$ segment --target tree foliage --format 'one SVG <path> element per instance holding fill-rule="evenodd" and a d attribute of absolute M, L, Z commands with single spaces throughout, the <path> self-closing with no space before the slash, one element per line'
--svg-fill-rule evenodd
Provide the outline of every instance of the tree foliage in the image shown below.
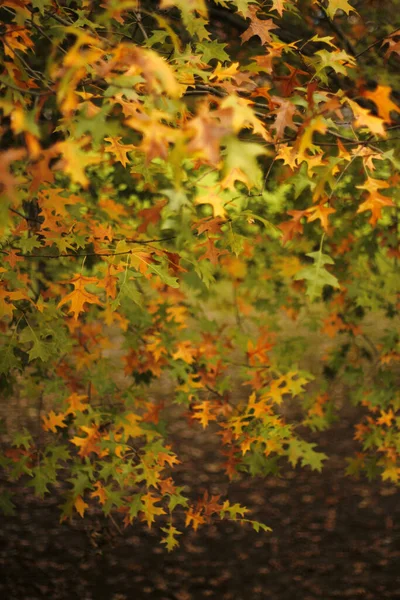
<path fill-rule="evenodd" d="M 175 548 L 183 526 L 195 529 L 215 518 L 250 523 L 256 530 L 268 528 L 247 518 L 245 507 L 215 496 L 192 497 L 174 481 L 174 467 L 181 462 L 171 444 L 170 425 L 178 413 L 187 417 L 188 427 L 209 429 L 220 437 L 228 478 L 276 474 L 284 462 L 320 470 L 327 457 L 307 440 L 307 430 L 325 430 L 337 416 L 332 382 L 341 380 L 350 401 L 362 405 L 362 419 L 354 432 L 360 451 L 349 459 L 348 472 L 399 483 L 400 421 L 398 383 L 399 342 L 396 327 L 398 305 L 398 239 L 399 165 L 396 130 L 400 127 L 399 32 L 393 24 L 396 3 L 296 0 L 165 0 L 141 3 L 137 0 L 5 0 L 1 4 L 1 217 L 0 307 L 2 351 L 0 361 L 2 395 L 11 406 L 24 397 L 39 409 L 40 434 L 35 427 L 10 431 L 0 461 L 9 481 L 23 480 L 40 495 L 51 493 L 58 481 L 68 482 L 61 519 L 84 514 L 90 505 L 100 505 L 105 514 L 121 514 L 126 526 L 138 519 L 159 524 L 167 550 Z M 327 339 L 325 355 L 315 357 L 315 368 L 302 369 L 302 356 L 315 335 Z M 158 379 L 174 389 L 162 402 L 148 388 Z M 384 322 L 373 342 L 366 330 L 367 318 Z M 281 407 L 293 398 L 302 414 L 292 420 Z M 6 489 L 0 499 L 5 512 L 13 511 Z M 239 394 L 231 392 L 241 381 L 245 386 Z"/>

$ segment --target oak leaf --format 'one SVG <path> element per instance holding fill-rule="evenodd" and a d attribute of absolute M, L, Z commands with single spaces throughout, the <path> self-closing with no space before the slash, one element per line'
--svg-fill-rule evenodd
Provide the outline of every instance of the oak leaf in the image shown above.
<path fill-rule="evenodd" d="M 393 89 L 389 86 L 378 85 L 374 91 L 368 91 L 364 92 L 363 96 L 373 101 L 377 107 L 379 116 L 383 118 L 385 121 L 389 122 L 392 120 L 390 116 L 390 112 L 400 112 L 400 107 L 391 100 L 390 95 Z"/>
<path fill-rule="evenodd" d="M 89 506 L 88 505 L 79 494 L 75 499 L 74 506 L 76 510 L 82 518 L 83 518 L 85 511 Z"/>
<path fill-rule="evenodd" d="M 166 545 L 168 552 L 172 551 L 175 547 L 179 545 L 179 543 L 176 538 L 176 536 L 181 535 L 181 532 L 176 529 L 171 523 L 169 526 L 164 528 L 162 526 L 160 530 L 167 534 L 161 541 L 161 543 Z"/>
<path fill-rule="evenodd" d="M 195 532 L 197 530 L 199 526 L 199 525 L 204 524 L 206 520 L 205 517 L 200 514 L 201 513 L 192 508 L 189 508 L 189 509 L 186 514 L 185 525 L 187 527 L 191 524 Z"/>
<path fill-rule="evenodd" d="M 214 238 L 208 237 L 206 241 L 197 247 L 206 247 L 206 252 L 199 257 L 199 261 L 200 260 L 208 259 L 214 266 L 218 265 L 219 261 L 219 257 L 228 254 L 228 250 L 221 250 L 215 246 L 216 239 Z"/>
<path fill-rule="evenodd" d="M 177 344 L 177 349 L 172 355 L 172 357 L 175 361 L 180 359 L 188 364 L 192 364 L 195 360 L 197 354 L 197 350 L 188 339 Z"/>
<path fill-rule="evenodd" d="M 106 148 L 106 151 L 112 153 L 117 161 L 119 161 L 125 168 L 129 161 L 127 153 L 136 150 L 135 146 L 131 144 L 124 144 L 120 143 L 121 137 L 107 137 L 103 139 L 111 145 Z"/>
<path fill-rule="evenodd" d="M 384 196 L 377 191 L 380 189 L 385 189 L 390 187 L 390 184 L 384 180 L 378 180 L 370 177 L 369 176 L 364 184 L 356 187 L 368 191 L 368 198 L 358 207 L 357 213 L 359 213 L 371 210 L 372 215 L 369 221 L 374 226 L 379 218 L 380 219 L 382 215 L 382 208 L 387 207 L 394 207 L 395 205 L 391 199 Z"/>
<path fill-rule="evenodd" d="M 386 137 L 386 131 L 384 127 L 384 119 L 375 116 L 368 110 L 362 107 L 354 101 L 348 98 L 346 100 L 352 110 L 355 117 L 355 127 L 365 127 L 369 129 L 372 133 Z"/>
<path fill-rule="evenodd" d="M 251 37 L 255 36 L 259 37 L 263 45 L 271 42 L 272 40 L 270 33 L 271 29 L 277 29 L 277 25 L 270 19 L 262 20 L 257 17 L 257 13 L 261 7 L 252 4 L 248 8 L 246 17 L 250 19 L 251 23 L 247 30 L 240 36 L 243 42 L 248 41 Z"/>
<path fill-rule="evenodd" d="M 328 5 L 326 11 L 330 18 L 333 19 L 337 11 L 340 10 L 347 14 L 349 14 L 351 11 L 356 12 L 355 8 L 351 6 L 347 0 L 328 0 Z"/>
<path fill-rule="evenodd" d="M 84 306 L 87 304 L 96 304 L 100 306 L 102 305 L 101 301 L 94 294 L 90 293 L 85 289 L 86 285 L 98 283 L 98 279 L 94 277 L 86 277 L 80 274 L 76 274 L 68 283 L 72 283 L 74 287 L 74 291 L 68 294 L 58 303 L 57 308 L 59 308 L 65 304 L 70 302 L 71 304 L 70 308 L 68 312 L 73 314 L 73 318 L 77 321 L 80 314 L 85 311 Z"/>
<path fill-rule="evenodd" d="M 149 492 L 141 497 L 141 500 L 143 504 L 144 508 L 142 511 L 143 515 L 143 520 L 147 521 L 148 527 L 151 528 L 152 524 L 155 520 L 155 516 L 165 514 L 165 511 L 160 507 L 153 506 L 160 501 L 160 498 L 153 495 Z"/>
<path fill-rule="evenodd" d="M 106 503 L 107 499 L 107 494 L 105 489 L 103 485 L 100 481 L 97 481 L 93 486 L 97 489 L 91 493 L 91 497 L 94 498 L 98 498 L 100 504 L 103 505 Z"/>
<path fill-rule="evenodd" d="M 42 417 L 43 422 L 42 426 L 45 431 L 57 432 L 57 427 L 64 428 L 67 426 L 64 420 L 66 416 L 66 413 L 55 413 L 52 409 L 47 416 Z"/>
<path fill-rule="evenodd" d="M 213 412 L 214 406 L 212 402 L 208 401 L 202 401 L 195 406 L 194 409 L 197 412 L 193 416 L 193 418 L 198 419 L 204 430 L 208 426 L 209 422 L 217 419 L 217 416 Z"/>
<path fill-rule="evenodd" d="M 336 213 L 335 209 L 323 202 L 319 203 L 321 204 L 316 205 L 307 210 L 307 221 L 310 222 L 320 219 L 323 228 L 325 232 L 328 232 L 329 228 L 328 218 L 330 214 Z"/>
<path fill-rule="evenodd" d="M 89 406 L 87 402 L 89 396 L 85 395 L 80 395 L 76 393 L 72 393 L 66 400 L 69 406 L 65 414 L 76 414 L 76 412 L 83 412 L 88 410 Z"/>
<path fill-rule="evenodd" d="M 87 436 L 83 438 L 75 436 L 70 440 L 73 444 L 79 447 L 78 454 L 82 457 L 88 457 L 92 452 L 96 454 L 101 457 L 107 455 L 108 451 L 102 451 L 99 444 L 100 440 L 100 433 L 97 426 L 95 425 L 90 427 L 84 426 L 79 427 Z"/>

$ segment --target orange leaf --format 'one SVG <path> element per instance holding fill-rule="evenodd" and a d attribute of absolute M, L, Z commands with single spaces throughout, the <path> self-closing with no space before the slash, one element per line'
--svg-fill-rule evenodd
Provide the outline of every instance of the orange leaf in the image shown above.
<path fill-rule="evenodd" d="M 104 139 L 111 145 L 105 149 L 106 151 L 112 153 L 117 161 L 119 161 L 125 168 L 129 160 L 127 156 L 127 153 L 136 150 L 135 146 L 131 144 L 127 145 L 126 144 L 122 144 L 118 141 L 122 138 L 120 137 L 108 137 Z"/>
<path fill-rule="evenodd" d="M 78 495 L 74 503 L 74 506 L 76 510 L 82 518 L 83 518 L 85 510 L 89 505 L 85 502 L 84 501 L 80 495 Z"/>
<path fill-rule="evenodd" d="M 197 349 L 193 347 L 190 341 L 182 341 L 177 344 L 177 350 L 172 354 L 172 358 L 175 360 L 181 359 L 188 364 L 192 364 L 194 361 L 197 353 Z"/>
<path fill-rule="evenodd" d="M 211 412 L 215 406 L 209 401 L 202 401 L 194 407 L 194 410 L 197 411 L 193 416 L 193 418 L 198 419 L 204 429 L 207 427 L 209 422 L 217 419 L 216 415 Z"/>
<path fill-rule="evenodd" d="M 378 85 L 374 91 L 368 91 L 364 92 L 363 96 L 373 101 L 377 107 L 379 116 L 385 120 L 383 121 L 391 122 L 390 112 L 397 111 L 395 112 L 400 112 L 400 107 L 395 104 L 390 98 L 390 93 L 392 92 L 392 88 L 388 86 L 384 86 Z"/>
<path fill-rule="evenodd" d="M 95 498 L 97 497 L 101 505 L 105 504 L 107 500 L 107 496 L 106 491 L 101 482 L 97 481 L 94 485 L 96 489 L 95 491 L 91 493 L 91 498 Z"/>
<path fill-rule="evenodd" d="M 270 29 L 276 29 L 277 25 L 270 19 L 265 20 L 261 20 L 257 17 L 257 13 L 260 7 L 252 4 L 248 7 L 248 11 L 246 17 L 251 19 L 251 23 L 248 29 L 240 36 L 243 42 L 248 41 L 252 37 L 257 35 L 260 39 L 262 44 L 266 44 L 271 42 L 272 40 L 270 33 Z"/>
<path fill-rule="evenodd" d="M 58 427 L 63 428 L 67 425 L 63 422 L 66 415 L 63 413 L 56 413 L 51 410 L 47 416 L 42 417 L 43 423 L 42 427 L 46 431 L 51 431 L 56 432 Z"/>
<path fill-rule="evenodd" d="M 307 210 L 307 221 L 310 222 L 317 220 L 315 219 L 320 219 L 323 228 L 325 232 L 328 232 L 329 226 L 328 220 L 328 216 L 337 211 L 328 205 L 326 207 L 324 203 L 321 203 Z"/>
<path fill-rule="evenodd" d="M 355 127 L 364 127 L 368 128 L 371 132 L 386 137 L 386 132 L 384 128 L 384 120 L 380 118 L 375 116 L 368 110 L 362 107 L 354 101 L 347 99 L 347 101 L 354 114 L 355 118 Z"/>
<path fill-rule="evenodd" d="M 395 418 L 395 414 L 394 414 L 392 409 L 386 412 L 382 411 L 381 410 L 381 415 L 379 419 L 377 419 L 377 424 L 380 425 L 385 425 L 389 427 L 390 427 L 392 422 Z"/>
<path fill-rule="evenodd" d="M 367 191 L 369 195 L 367 199 L 358 207 L 357 214 L 371 209 L 372 214 L 369 221 L 372 225 L 376 224 L 377 220 L 381 218 L 383 207 L 391 207 L 395 206 L 392 200 L 382 195 L 377 191 L 380 189 L 385 189 L 390 187 L 390 185 L 387 181 L 374 179 L 369 176 L 364 184 L 365 185 L 355 186 L 359 189 L 363 189 Z"/>
<path fill-rule="evenodd" d="M 73 317 L 76 321 L 80 313 L 84 312 L 84 306 L 86 303 L 91 304 L 96 304 L 101 306 L 102 304 L 97 296 L 86 291 L 84 286 L 91 284 L 98 283 L 98 279 L 93 277 L 86 277 L 79 274 L 68 282 L 73 284 L 75 288 L 74 291 L 69 294 L 62 299 L 57 306 L 58 308 L 69 302 L 71 302 L 69 313 L 73 313 Z"/>
<path fill-rule="evenodd" d="M 69 441 L 79 447 L 80 447 L 78 454 L 82 457 L 88 457 L 92 452 L 100 456 L 106 456 L 108 451 L 101 451 L 99 444 L 100 434 L 96 425 L 94 425 L 91 427 L 81 426 L 80 429 L 86 433 L 87 433 L 87 437 L 83 438 L 75 436 Z"/>
<path fill-rule="evenodd" d="M 201 524 L 205 523 L 205 519 L 199 512 L 195 512 L 194 508 L 190 508 L 187 512 L 186 516 L 185 525 L 187 528 L 191 523 L 194 530 L 195 532 L 198 528 Z"/>
<path fill-rule="evenodd" d="M 85 395 L 80 395 L 73 393 L 65 400 L 69 405 L 69 407 L 65 414 L 76 414 L 76 412 L 82 412 L 88 409 L 87 401 L 88 397 Z"/>

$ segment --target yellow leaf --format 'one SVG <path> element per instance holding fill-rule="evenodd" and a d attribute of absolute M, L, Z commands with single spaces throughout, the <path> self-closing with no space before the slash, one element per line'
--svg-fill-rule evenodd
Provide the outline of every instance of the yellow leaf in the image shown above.
<path fill-rule="evenodd" d="M 61 158 L 54 167 L 55 171 L 61 169 L 70 176 L 72 181 L 81 185 L 85 188 L 89 185 L 89 181 L 85 172 L 85 167 L 101 162 L 101 157 L 81 147 L 88 141 L 85 139 L 78 141 L 71 138 L 57 143 L 54 149 L 61 155 Z"/>
<path fill-rule="evenodd" d="M 122 415 L 121 420 L 121 425 L 123 430 L 126 437 L 133 437 L 131 438 L 139 437 L 145 433 L 138 423 L 141 419 L 140 416 L 133 413 Z"/>
<path fill-rule="evenodd" d="M 354 8 L 349 4 L 348 0 L 329 0 L 328 7 L 327 5 L 326 11 L 330 18 L 333 19 L 337 11 L 341 10 L 347 14 L 351 11 L 356 12 L 355 8 Z"/>
<path fill-rule="evenodd" d="M 80 395 L 73 393 L 65 400 L 69 405 L 69 407 L 65 414 L 76 414 L 76 412 L 82 412 L 88 409 L 88 405 L 87 401 L 88 397 L 85 395 Z"/>
<path fill-rule="evenodd" d="M 382 118 L 374 116 L 371 112 L 365 109 L 355 102 L 348 98 L 346 100 L 352 110 L 355 117 L 355 123 L 354 123 L 356 127 L 364 127 L 368 128 L 371 132 L 384 137 L 386 136 L 386 132 L 384 128 L 384 121 Z"/>
<path fill-rule="evenodd" d="M 172 358 L 175 360 L 181 359 L 188 364 L 192 364 L 195 360 L 195 357 L 197 353 L 197 349 L 193 347 L 190 341 L 182 341 L 177 344 L 177 350 L 172 354 Z"/>
<path fill-rule="evenodd" d="M 211 191 L 210 193 L 205 196 L 200 197 L 196 198 L 195 203 L 197 205 L 206 204 L 210 204 L 213 209 L 213 216 L 216 217 L 221 216 L 219 217 L 226 218 L 226 211 L 224 207 L 226 200 Z"/>
<path fill-rule="evenodd" d="M 390 95 L 392 91 L 392 87 L 378 85 L 374 91 L 366 91 L 363 95 L 374 102 L 378 109 L 378 113 L 385 121 L 390 122 L 392 121 L 390 114 L 392 111 L 400 112 L 400 107 L 393 102 L 390 98 Z"/>
<path fill-rule="evenodd" d="M 125 168 L 129 160 L 127 156 L 127 153 L 135 150 L 135 146 L 131 144 L 122 144 L 118 141 L 122 138 L 120 137 L 108 137 L 104 139 L 111 145 L 105 149 L 114 155 L 115 159 L 121 163 Z"/>
<path fill-rule="evenodd" d="M 143 495 L 141 499 L 144 506 L 143 516 L 143 520 L 146 520 L 149 527 L 150 528 L 155 519 L 154 517 L 166 513 L 161 507 L 155 507 L 154 505 L 160 501 L 160 498 L 154 496 L 150 493 L 146 493 L 148 494 Z"/>
<path fill-rule="evenodd" d="M 56 432 L 58 427 L 62 428 L 66 427 L 64 420 L 66 415 L 64 413 L 60 413 L 56 414 L 54 411 L 50 411 L 48 415 L 43 417 L 42 416 L 43 424 L 42 426 L 45 431 L 51 431 Z"/>
<path fill-rule="evenodd" d="M 203 401 L 196 405 L 194 409 L 197 413 L 192 416 L 199 420 L 204 430 L 207 427 L 209 422 L 217 419 L 216 415 L 212 413 L 214 406 L 210 401 Z"/>

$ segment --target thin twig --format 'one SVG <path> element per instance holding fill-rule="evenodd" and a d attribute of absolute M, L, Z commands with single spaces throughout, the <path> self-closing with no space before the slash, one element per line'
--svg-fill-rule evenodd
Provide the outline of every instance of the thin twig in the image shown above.
<path fill-rule="evenodd" d="M 400 27 L 398 27 L 388 35 L 383 36 L 371 44 L 359 53 L 355 54 L 354 58 L 357 58 L 362 55 L 381 42 L 395 34 L 398 31 L 400 31 Z"/>
<path fill-rule="evenodd" d="M 40 97 L 52 94 L 56 93 L 54 92 L 56 91 L 50 89 L 46 91 L 45 90 L 41 90 L 25 89 L 20 87 L 16 85 L 5 81 L 0 77 L 0 83 L 12 89 L 21 93 L 27 94 L 35 96 L 40 96 Z"/>
<path fill-rule="evenodd" d="M 42 224 L 42 220 L 41 222 L 39 219 L 37 219 L 30 217 L 27 216 L 17 210 L 13 208 L 9 208 L 10 212 L 12 212 L 17 215 L 26 220 L 29 221 L 37 223 Z"/>
<path fill-rule="evenodd" d="M 142 17 L 140 11 L 138 11 L 133 13 L 136 19 L 136 22 L 145 40 L 148 40 L 148 35 L 142 23 Z"/>

